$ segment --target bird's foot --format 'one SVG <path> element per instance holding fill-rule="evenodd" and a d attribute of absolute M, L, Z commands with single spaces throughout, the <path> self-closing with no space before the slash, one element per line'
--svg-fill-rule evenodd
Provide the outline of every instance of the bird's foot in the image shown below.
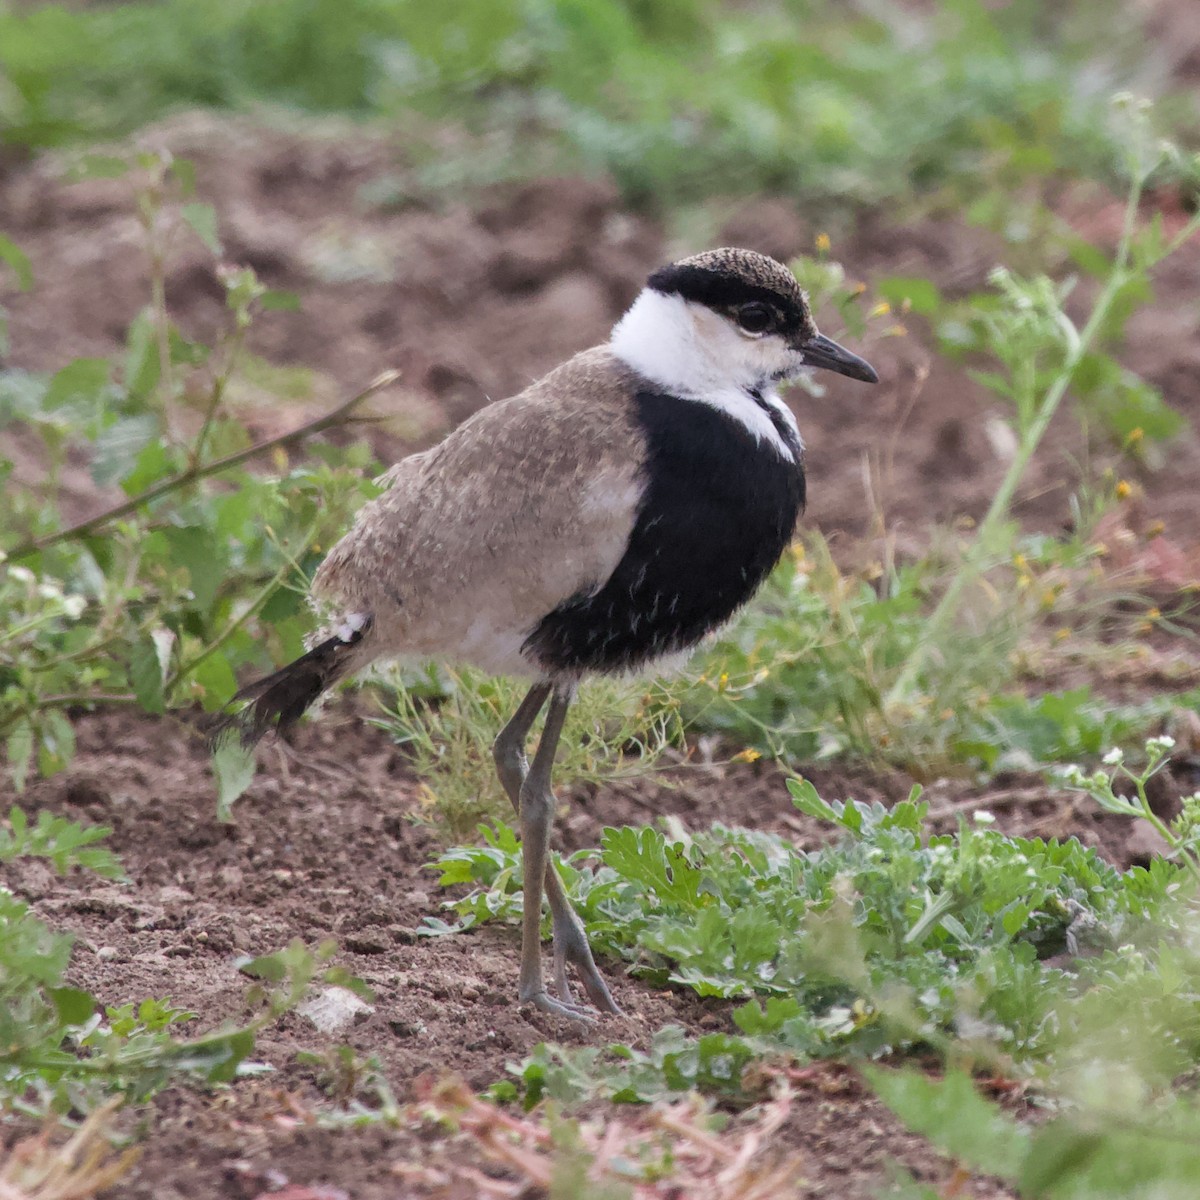
<path fill-rule="evenodd" d="M 555 921 L 553 929 L 553 976 L 557 992 L 564 1002 L 577 1008 L 585 1008 L 576 1003 L 567 973 L 568 964 L 574 965 L 585 990 L 595 1009 L 602 1013 L 624 1015 L 613 999 L 606 983 L 597 968 L 581 923 L 576 917 L 573 921 Z"/>
<path fill-rule="evenodd" d="M 520 997 L 520 1002 L 532 1004 L 538 1010 L 552 1015 L 566 1017 L 587 1024 L 594 1024 L 599 1014 L 595 1009 L 587 1005 L 577 1003 L 572 1000 L 560 1000 L 551 996 L 544 989 Z"/>

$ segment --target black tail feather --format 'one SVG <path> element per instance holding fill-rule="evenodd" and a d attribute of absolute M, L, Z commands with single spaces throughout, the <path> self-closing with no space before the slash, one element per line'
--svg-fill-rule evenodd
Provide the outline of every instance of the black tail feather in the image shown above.
<path fill-rule="evenodd" d="M 332 636 L 319 643 L 302 656 L 279 670 L 240 689 L 229 702 L 254 701 L 238 711 L 221 716 L 210 729 L 209 742 L 217 743 L 230 733 L 235 734 L 245 746 L 253 746 L 271 729 L 286 733 L 326 690 L 361 664 L 360 658 L 352 652 L 369 630 L 371 623 L 369 618 L 361 628 L 352 632 L 349 637 Z"/>

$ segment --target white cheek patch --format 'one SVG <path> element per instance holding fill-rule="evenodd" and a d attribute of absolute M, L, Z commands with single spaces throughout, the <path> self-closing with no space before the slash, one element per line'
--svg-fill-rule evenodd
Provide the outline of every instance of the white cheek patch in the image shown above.
<path fill-rule="evenodd" d="M 764 388 L 764 382 L 795 368 L 795 355 L 775 337 L 747 338 L 716 312 L 678 297 L 644 289 L 613 331 L 610 347 L 616 356 L 670 394 L 704 403 L 729 415 L 783 457 L 793 461 L 794 454 L 777 429 L 772 416 L 750 392 L 771 400 L 765 402 L 794 428 L 794 419 L 775 393 Z"/>

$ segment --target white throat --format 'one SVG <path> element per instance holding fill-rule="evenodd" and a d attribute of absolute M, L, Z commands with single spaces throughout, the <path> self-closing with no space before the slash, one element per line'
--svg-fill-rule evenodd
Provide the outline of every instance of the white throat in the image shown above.
<path fill-rule="evenodd" d="M 798 445 L 800 440 L 793 416 L 778 394 L 770 377 L 784 364 L 767 361 L 767 356 L 774 353 L 764 342 L 743 338 L 723 318 L 676 295 L 668 295 L 646 288 L 613 329 L 609 345 L 614 355 L 669 394 L 717 408 L 738 420 L 753 434 L 789 460 L 796 457 L 776 427 L 768 408 L 794 430 Z"/>

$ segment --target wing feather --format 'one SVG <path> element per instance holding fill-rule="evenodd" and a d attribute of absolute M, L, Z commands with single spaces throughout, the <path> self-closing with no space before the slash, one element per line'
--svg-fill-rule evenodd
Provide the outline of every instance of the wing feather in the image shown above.
<path fill-rule="evenodd" d="M 400 461 L 385 476 L 386 491 L 362 509 L 352 530 L 331 551 L 314 579 L 314 595 L 341 610 L 372 613 L 375 642 L 380 654 L 448 657 L 504 672 L 530 668 L 519 656 L 521 642 L 537 621 L 566 600 L 604 585 L 627 547 L 642 494 L 643 452 L 630 404 L 640 379 L 603 348 L 577 356 L 518 396 L 483 409 L 434 448 Z"/>

